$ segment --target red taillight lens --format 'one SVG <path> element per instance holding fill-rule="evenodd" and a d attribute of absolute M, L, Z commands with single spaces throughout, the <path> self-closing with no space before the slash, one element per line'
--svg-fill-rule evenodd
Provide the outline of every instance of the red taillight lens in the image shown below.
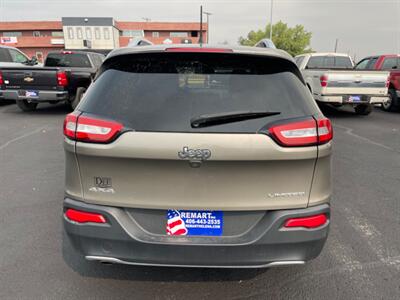
<path fill-rule="evenodd" d="M 390 77 L 388 77 L 386 81 L 385 87 L 388 88 L 389 88 L 390 84 Z"/>
<path fill-rule="evenodd" d="M 320 81 L 321 87 L 327 87 L 328 85 L 328 77 L 327 75 L 323 75 L 320 77 Z"/>
<path fill-rule="evenodd" d="M 327 143 L 333 139 L 333 129 L 331 123 L 329 119 L 319 119 L 321 120 L 317 120 L 318 128 L 318 134 L 319 140 L 318 144 L 323 144 Z"/>
<path fill-rule="evenodd" d="M 68 138 L 79 141 L 98 143 L 106 143 L 112 141 L 118 133 L 120 133 L 124 125 L 113 121 L 109 121 L 98 119 L 82 116 L 78 117 L 73 113 L 66 116 L 64 123 L 64 133 Z"/>
<path fill-rule="evenodd" d="M 303 121 L 295 122 L 274 126 L 269 129 L 270 133 L 273 137 L 280 145 L 285 146 L 292 147 L 309 146 L 327 143 L 333 138 L 333 133 L 331 124 L 328 119 L 323 119 L 316 121 L 313 119 Z"/>
<path fill-rule="evenodd" d="M 65 211 L 65 216 L 70 220 L 79 223 L 106 223 L 106 220 L 104 216 L 100 214 L 81 211 L 73 209 L 67 209 L 66 213 Z"/>
<path fill-rule="evenodd" d="M 202 48 L 186 47 L 183 47 L 179 48 L 168 48 L 164 51 L 169 52 L 182 52 L 201 53 L 232 53 L 233 51 L 232 49 L 218 48 Z"/>
<path fill-rule="evenodd" d="M 69 114 L 65 117 L 63 129 L 64 131 L 64 135 L 69 138 L 71 139 L 75 139 L 75 135 L 77 122 L 78 116 L 74 113 L 70 113 L 72 114 Z"/>
<path fill-rule="evenodd" d="M 57 82 L 58 86 L 60 86 L 64 87 L 68 85 L 68 80 L 66 72 L 62 71 L 58 71 L 57 74 Z"/>
<path fill-rule="evenodd" d="M 0 70 L 0 85 L 3 85 L 4 83 L 2 72 Z"/>
<path fill-rule="evenodd" d="M 300 218 L 295 218 L 289 219 L 285 222 L 284 227 L 287 228 L 299 227 L 310 228 L 316 228 L 321 226 L 327 223 L 328 219 L 326 215 L 324 214 L 320 214 L 318 215 Z"/>

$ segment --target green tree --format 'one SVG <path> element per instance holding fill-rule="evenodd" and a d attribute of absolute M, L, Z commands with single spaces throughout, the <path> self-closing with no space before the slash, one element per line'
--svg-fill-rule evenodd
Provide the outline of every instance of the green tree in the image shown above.
<path fill-rule="evenodd" d="M 280 21 L 272 26 L 273 31 L 272 40 L 278 49 L 281 49 L 286 51 L 293 56 L 299 55 L 299 54 L 312 52 L 312 49 L 310 48 L 310 44 L 312 33 L 305 30 L 304 26 L 300 25 L 295 25 L 297 26 L 291 28 L 285 23 Z M 269 38 L 270 24 L 268 24 L 265 29 L 266 30 L 251 31 L 248 33 L 247 38 L 240 37 L 238 42 L 242 45 L 249 46 L 253 46 L 260 40 L 265 38 Z"/>

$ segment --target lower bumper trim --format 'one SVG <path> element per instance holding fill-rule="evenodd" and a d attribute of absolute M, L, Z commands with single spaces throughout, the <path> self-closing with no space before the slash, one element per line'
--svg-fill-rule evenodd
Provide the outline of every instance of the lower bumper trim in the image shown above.
<path fill-rule="evenodd" d="M 247 265 L 249 266 L 241 265 L 239 266 L 235 265 L 229 266 L 223 265 L 225 266 L 201 265 L 190 265 L 168 264 L 141 263 L 127 261 L 112 257 L 98 256 L 85 256 L 85 259 L 89 261 L 97 261 L 102 263 L 119 264 L 131 265 L 142 266 L 149 266 L 172 267 L 205 268 L 264 268 L 284 266 L 301 265 L 305 264 L 305 261 L 277 261 L 268 263 L 261 265 Z"/>

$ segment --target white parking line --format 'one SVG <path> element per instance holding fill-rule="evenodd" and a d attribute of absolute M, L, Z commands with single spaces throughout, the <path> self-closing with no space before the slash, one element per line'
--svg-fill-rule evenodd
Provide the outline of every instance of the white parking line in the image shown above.
<path fill-rule="evenodd" d="M 395 267 L 396 269 L 400 271 L 400 253 L 396 253 L 392 256 L 390 256 L 381 239 L 382 233 L 364 217 L 361 212 L 357 210 L 344 207 L 345 216 L 349 222 L 352 227 L 364 238 L 369 246 L 376 255 L 380 262 L 384 263 L 386 265 Z"/>
<path fill-rule="evenodd" d="M 36 130 L 26 133 L 13 139 L 12 139 L 1 145 L 0 146 L 0 150 L 2 150 L 4 149 L 11 144 L 15 142 L 30 136 L 40 132 L 46 128 L 44 127 L 40 127 L 42 128 L 37 128 Z"/>
<path fill-rule="evenodd" d="M 392 148 L 380 143 L 374 141 L 370 139 L 359 135 L 353 132 L 353 129 L 339 125 L 334 125 L 335 128 L 339 128 L 345 130 L 345 133 L 351 136 L 355 137 L 364 141 L 370 144 L 372 144 L 376 146 L 384 148 L 384 149 L 398 153 L 400 153 L 400 151 L 396 150 L 397 149 Z"/>

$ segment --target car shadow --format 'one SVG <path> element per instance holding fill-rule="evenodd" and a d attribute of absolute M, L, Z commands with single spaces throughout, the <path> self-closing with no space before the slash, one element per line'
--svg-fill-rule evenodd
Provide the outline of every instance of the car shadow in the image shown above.
<path fill-rule="evenodd" d="M 38 115 L 42 116 L 47 115 L 65 115 L 71 112 L 72 111 L 66 104 L 62 103 L 59 103 L 55 104 L 39 104 L 36 110 L 29 112 L 25 112 L 21 110 L 15 105 L 11 105 L 8 107 L 3 111 L 4 113 L 20 115 Z"/>
<path fill-rule="evenodd" d="M 363 117 L 368 117 L 359 115 L 356 114 L 353 109 L 345 107 L 343 107 L 337 108 L 332 106 L 326 105 L 320 105 L 320 109 L 325 116 L 332 119 L 337 118 L 348 118 Z"/>
<path fill-rule="evenodd" d="M 64 261 L 71 269 L 83 277 L 137 281 L 164 282 L 207 282 L 230 281 L 248 280 L 256 277 L 269 271 L 271 269 L 235 269 L 201 268 L 158 267 L 125 265 L 117 264 L 103 264 L 99 262 L 89 261 L 85 260 L 83 256 L 74 249 L 64 231 L 63 230 L 62 241 L 62 253 Z"/>

